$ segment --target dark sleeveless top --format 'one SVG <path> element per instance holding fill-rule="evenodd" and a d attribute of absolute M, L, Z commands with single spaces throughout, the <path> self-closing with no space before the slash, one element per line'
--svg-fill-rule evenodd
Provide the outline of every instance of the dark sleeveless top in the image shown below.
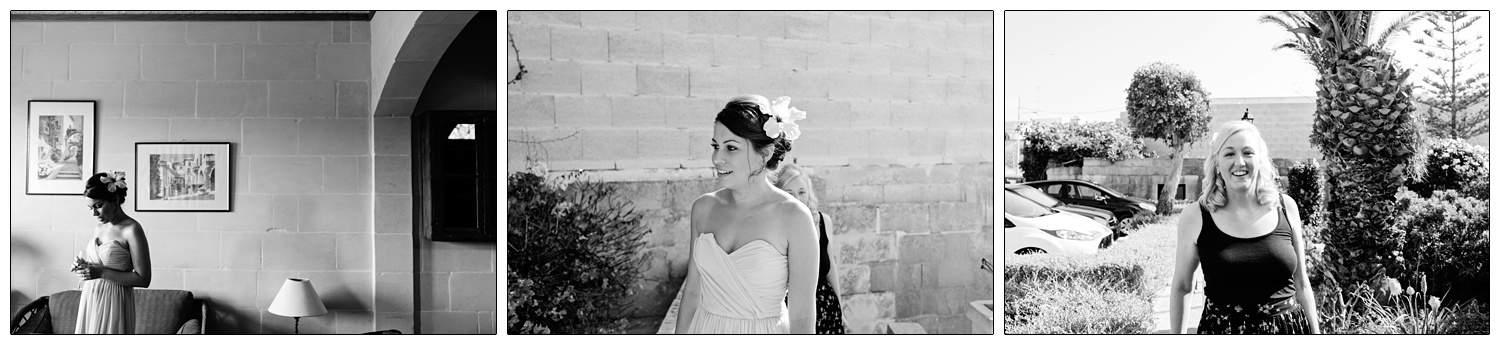
<path fill-rule="evenodd" d="M 818 278 L 820 283 L 826 283 L 826 276 L 831 268 L 831 264 L 828 252 L 828 238 L 823 219 L 823 214 L 818 211 L 819 246 L 820 258 Z"/>
<path fill-rule="evenodd" d="M 1205 220 L 1197 241 L 1197 248 L 1205 280 L 1204 292 L 1206 297 L 1219 303 L 1240 304 L 1254 304 L 1276 302 L 1292 297 L 1295 292 L 1294 275 L 1298 260 L 1292 238 L 1291 228 L 1284 207 L 1278 211 L 1278 221 L 1276 227 L 1268 234 L 1252 238 L 1240 238 L 1231 236 L 1221 231 L 1214 222 L 1207 209 L 1199 204 Z"/>

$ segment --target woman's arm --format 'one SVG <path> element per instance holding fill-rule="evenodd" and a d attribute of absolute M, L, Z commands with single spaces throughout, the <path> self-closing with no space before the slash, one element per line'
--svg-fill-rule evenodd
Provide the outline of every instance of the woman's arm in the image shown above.
<path fill-rule="evenodd" d="M 675 332 L 679 334 L 687 334 L 699 301 L 699 289 L 700 279 L 695 261 L 696 240 L 700 234 L 700 223 L 705 221 L 710 209 L 710 205 L 713 201 L 709 195 L 703 195 L 694 202 L 690 215 L 690 235 L 686 277 L 682 286 L 682 300 L 679 306 Z"/>
<path fill-rule="evenodd" d="M 131 252 L 133 271 L 119 271 L 101 267 L 100 278 L 114 282 L 123 286 L 145 288 L 150 286 L 152 274 L 149 246 L 143 230 L 138 224 L 132 224 L 123 228 L 122 234 L 128 245 Z"/>
<path fill-rule="evenodd" d="M 838 262 L 832 251 L 828 251 L 826 247 L 819 249 L 827 252 L 829 257 L 830 266 L 829 270 L 824 278 L 829 284 L 836 294 L 842 292 L 840 279 L 839 278 L 839 269 Z M 825 227 L 831 227 L 833 223 L 830 216 L 825 213 L 817 213 L 820 217 Z M 819 232 L 819 236 L 827 236 L 827 230 L 826 228 Z"/>
<path fill-rule="evenodd" d="M 1200 259 L 1197 253 L 1196 240 L 1201 229 L 1203 215 L 1196 204 L 1190 204 L 1181 214 L 1178 225 L 1178 234 L 1174 272 L 1170 294 L 1170 305 L 1169 314 L 1170 330 L 1172 334 L 1181 334 L 1187 295 L 1192 291 L 1194 283 L 1194 274 L 1200 264 Z"/>
<path fill-rule="evenodd" d="M 1312 334 L 1320 334 L 1319 317 L 1316 306 L 1315 292 L 1312 287 L 1306 271 L 1307 263 L 1303 234 L 1298 205 L 1290 196 L 1283 195 L 1283 205 L 1292 230 L 1292 239 L 1297 256 L 1298 263 L 1294 279 L 1297 286 L 1295 297 L 1304 310 L 1305 315 L 1309 322 L 1309 329 Z"/>
<path fill-rule="evenodd" d="M 814 227 L 812 216 L 805 206 L 798 202 L 787 202 L 783 214 L 789 215 L 782 221 L 787 230 L 787 244 L 789 273 L 788 282 L 788 310 L 792 334 L 815 334 L 816 307 L 815 300 L 818 266 L 820 258 L 817 231 Z"/>

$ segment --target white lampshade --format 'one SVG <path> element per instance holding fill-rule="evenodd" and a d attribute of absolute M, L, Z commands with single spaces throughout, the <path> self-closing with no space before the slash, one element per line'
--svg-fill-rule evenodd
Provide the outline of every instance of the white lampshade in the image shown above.
<path fill-rule="evenodd" d="M 325 315 L 327 311 L 309 279 L 289 278 L 284 284 L 267 310 L 276 315 L 291 317 L 303 317 Z"/>

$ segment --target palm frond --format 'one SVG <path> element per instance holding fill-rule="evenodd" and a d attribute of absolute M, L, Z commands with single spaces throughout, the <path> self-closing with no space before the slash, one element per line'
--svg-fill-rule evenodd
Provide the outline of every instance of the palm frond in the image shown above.
<path fill-rule="evenodd" d="M 1384 48 L 1390 38 L 1394 37 L 1398 33 L 1409 33 L 1409 27 L 1425 15 L 1423 12 L 1415 11 L 1404 13 L 1388 26 L 1381 30 L 1380 35 L 1374 41 L 1368 42 L 1372 48 Z"/>

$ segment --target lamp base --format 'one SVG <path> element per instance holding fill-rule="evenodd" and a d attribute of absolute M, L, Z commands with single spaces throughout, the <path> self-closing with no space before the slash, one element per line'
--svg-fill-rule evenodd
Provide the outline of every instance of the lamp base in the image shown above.
<path fill-rule="evenodd" d="M 300 317 L 294 317 L 294 334 L 300 334 Z"/>

